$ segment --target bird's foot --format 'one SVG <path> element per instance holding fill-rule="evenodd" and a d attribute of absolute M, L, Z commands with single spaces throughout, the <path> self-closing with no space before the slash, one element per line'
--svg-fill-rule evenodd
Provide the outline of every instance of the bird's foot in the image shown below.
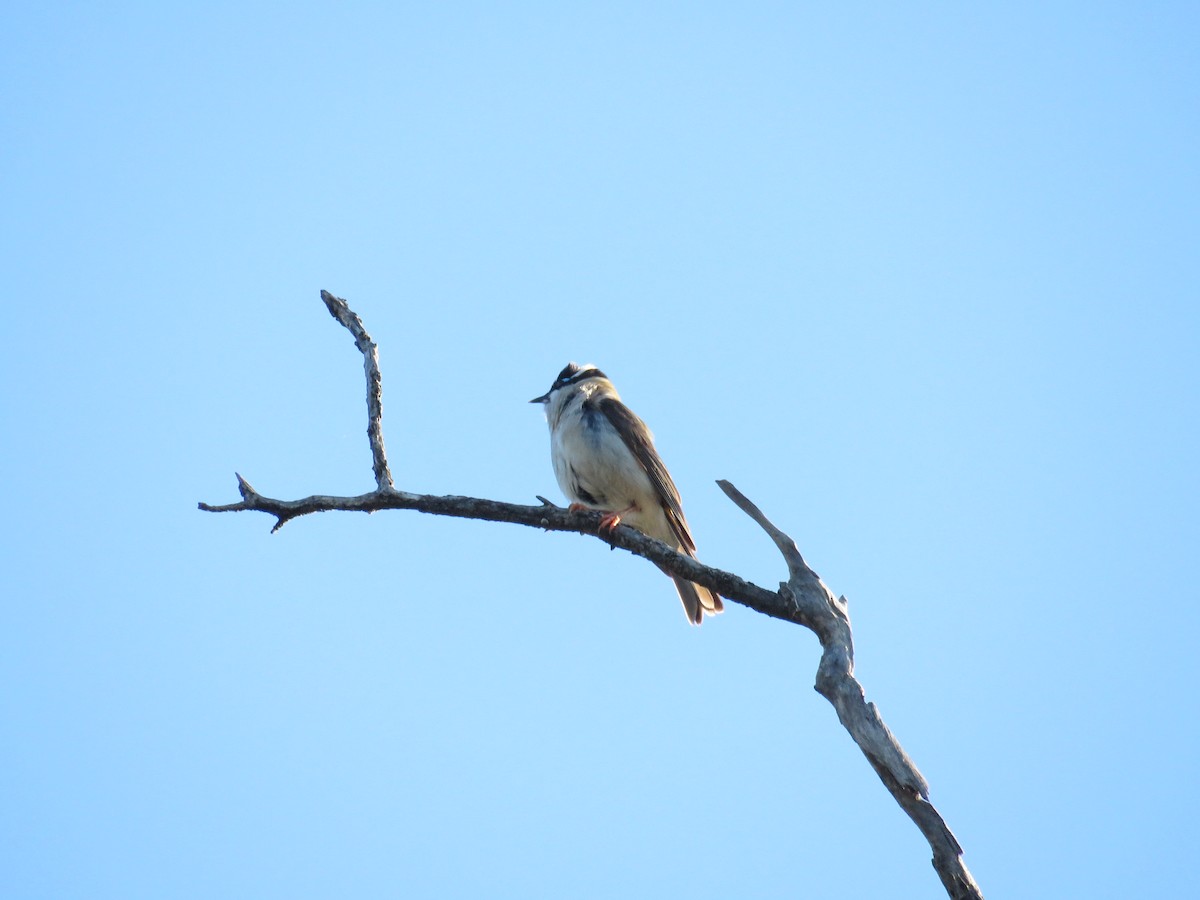
<path fill-rule="evenodd" d="M 599 529 L 601 532 L 606 531 L 612 532 L 621 523 L 621 514 L 618 512 L 607 512 L 601 518 L 599 524 Z"/>
<path fill-rule="evenodd" d="M 607 531 L 611 534 L 622 521 L 622 516 L 636 512 L 640 509 L 636 503 L 626 508 L 617 511 L 605 512 L 600 519 L 599 530 L 601 532 Z"/>
<path fill-rule="evenodd" d="M 591 508 L 577 502 L 571 502 L 568 507 L 568 512 L 577 513 L 587 511 Z"/>

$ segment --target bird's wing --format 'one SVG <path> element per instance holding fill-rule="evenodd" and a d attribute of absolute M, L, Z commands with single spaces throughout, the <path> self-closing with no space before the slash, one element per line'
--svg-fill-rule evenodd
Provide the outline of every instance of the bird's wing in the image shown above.
<path fill-rule="evenodd" d="M 649 429 L 642 420 L 620 401 L 610 397 L 606 397 L 594 402 L 589 400 L 611 423 L 649 478 L 660 501 L 668 522 L 680 545 L 690 553 L 695 553 L 695 545 L 683 512 L 679 492 L 654 446 Z"/>

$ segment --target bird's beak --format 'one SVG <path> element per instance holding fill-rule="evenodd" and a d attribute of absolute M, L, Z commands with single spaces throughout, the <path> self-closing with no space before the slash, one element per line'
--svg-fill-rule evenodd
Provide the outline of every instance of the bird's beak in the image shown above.
<path fill-rule="evenodd" d="M 549 393 L 543 395 L 533 399 L 528 402 L 532 403 L 544 403 L 548 400 Z"/>

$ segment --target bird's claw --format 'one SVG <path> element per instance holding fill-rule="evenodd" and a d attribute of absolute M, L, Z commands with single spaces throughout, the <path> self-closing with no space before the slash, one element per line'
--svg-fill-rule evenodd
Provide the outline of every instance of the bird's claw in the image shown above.
<path fill-rule="evenodd" d="M 604 514 L 601 518 L 599 524 L 599 530 L 612 533 L 622 520 L 619 513 L 613 512 Z"/>

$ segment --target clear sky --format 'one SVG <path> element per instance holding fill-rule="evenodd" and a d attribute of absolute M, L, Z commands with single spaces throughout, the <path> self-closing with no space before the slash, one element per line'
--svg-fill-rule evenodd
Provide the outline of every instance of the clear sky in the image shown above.
<path fill-rule="evenodd" d="M 270 536 L 267 516 L 202 514 L 195 503 L 236 500 L 235 469 L 272 497 L 369 490 L 361 357 L 318 299 L 322 287 L 350 300 L 381 348 L 387 443 L 398 487 L 524 502 L 557 492 L 538 396 L 568 359 L 599 364 L 655 432 L 706 561 L 772 587 L 786 572 L 771 543 L 713 484 L 728 477 L 792 535 L 831 589 L 850 598 L 860 680 L 925 776 L 986 895 L 997 898 L 1194 896 L 1197 885 L 1197 395 L 1200 324 L 1200 66 L 1197 6 L 1185 3 L 833 4 L 9 4 L 0 15 L 0 259 L 8 298 L 0 345 L 5 502 L 0 640 L 0 895 L 13 898 L 940 897 L 927 847 L 812 687 L 819 650 L 812 634 L 736 607 L 699 629 L 688 627 L 670 582 L 649 564 L 584 537 L 401 513 L 310 516 Z"/>

